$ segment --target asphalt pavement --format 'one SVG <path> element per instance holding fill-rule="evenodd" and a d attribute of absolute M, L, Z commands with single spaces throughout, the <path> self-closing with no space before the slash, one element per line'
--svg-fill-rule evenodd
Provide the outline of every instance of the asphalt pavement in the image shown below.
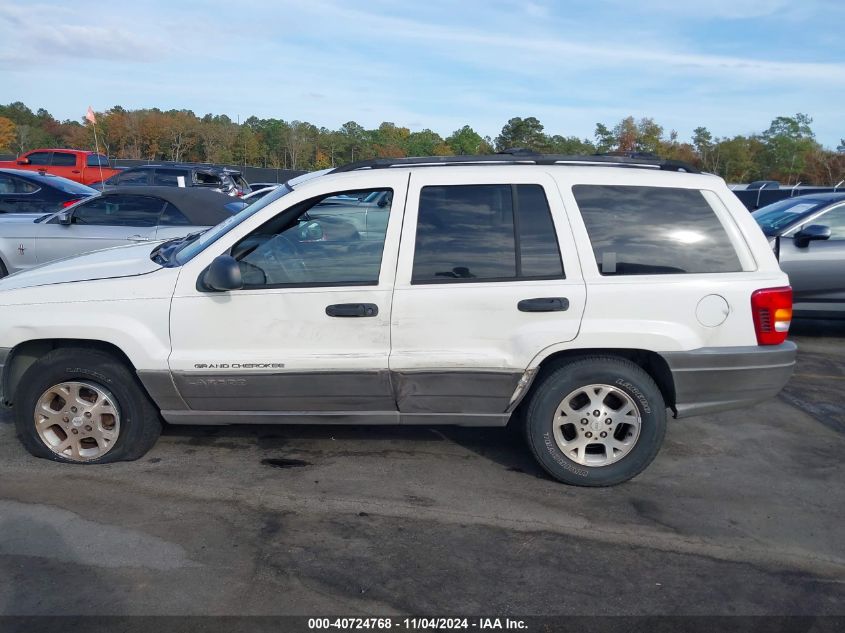
<path fill-rule="evenodd" d="M 534 465 L 520 438 L 508 429 L 277 426 L 243 427 L 169 427 L 151 453 L 137 462 L 92 467 L 63 465 L 30 457 L 16 441 L 10 413 L 0 416 L 0 614 L 228 614 L 541 614 L 804 615 L 845 614 L 845 359 L 845 325 L 801 323 L 794 330 L 800 349 L 796 374 L 780 397 L 746 410 L 671 422 L 663 451 L 644 473 L 628 484 L 606 489 L 575 489 L 552 481 Z"/>

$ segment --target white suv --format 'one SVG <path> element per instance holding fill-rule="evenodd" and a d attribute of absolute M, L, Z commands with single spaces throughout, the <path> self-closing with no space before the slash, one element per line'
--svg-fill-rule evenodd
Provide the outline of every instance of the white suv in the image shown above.
<path fill-rule="evenodd" d="M 63 462 L 98 463 L 137 459 L 154 446 L 163 420 L 176 424 L 262 423 L 524 425 L 528 446 L 543 468 L 562 482 L 591 486 L 611 485 L 633 478 L 653 460 L 665 435 L 667 408 L 678 418 L 746 407 L 779 393 L 793 370 L 796 347 L 786 340 L 791 314 L 791 289 L 757 223 L 720 178 L 674 162 L 608 157 L 516 155 L 367 161 L 287 184 L 206 233 L 164 243 L 118 247 L 44 266 L 0 280 L 0 361 L 3 402 L 14 406 L 19 436 L 31 454 Z M 371 194 L 389 201 L 363 219 L 357 202 Z"/>

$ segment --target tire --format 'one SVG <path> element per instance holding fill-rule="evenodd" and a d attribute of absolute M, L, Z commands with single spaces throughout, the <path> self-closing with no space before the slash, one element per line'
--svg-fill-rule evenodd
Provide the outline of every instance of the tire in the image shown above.
<path fill-rule="evenodd" d="M 535 388 L 525 411 L 525 433 L 530 450 L 543 469 L 560 482 L 573 485 L 595 487 L 616 485 L 636 476 L 649 465 L 659 452 L 666 432 L 666 407 L 661 393 L 654 381 L 642 368 L 625 359 L 609 356 L 594 356 L 577 359 L 552 372 Z"/>
<path fill-rule="evenodd" d="M 137 460 L 148 452 L 158 439 L 161 429 L 159 413 L 141 387 L 134 373 L 122 362 L 106 352 L 81 348 L 61 348 L 52 351 L 36 361 L 23 375 L 15 395 L 15 418 L 18 435 L 25 448 L 34 456 L 61 462 L 80 464 L 95 464 Z M 43 421 L 43 425 L 36 425 L 36 418 Z"/>
<path fill-rule="evenodd" d="M 1 260 L 0 262 L 0 279 L 4 278 L 5 277 L 9 274 L 7 269 L 5 265 Z"/>

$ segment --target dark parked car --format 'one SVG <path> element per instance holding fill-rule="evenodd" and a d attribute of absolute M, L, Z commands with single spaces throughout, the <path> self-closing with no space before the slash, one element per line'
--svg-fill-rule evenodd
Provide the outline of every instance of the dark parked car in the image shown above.
<path fill-rule="evenodd" d="M 0 169 L 0 213 L 43 213 L 52 212 L 75 203 L 79 200 L 97 193 L 94 189 L 74 181 L 58 176 L 30 171 L 11 169 Z"/>
<path fill-rule="evenodd" d="M 202 164 L 180 163 L 163 163 L 159 164 L 145 165 L 128 168 L 106 180 L 102 184 L 94 183 L 95 188 L 119 186 L 159 186 L 182 187 L 206 187 L 233 196 L 244 196 L 253 190 L 239 171 L 228 168 Z"/>
<path fill-rule="evenodd" d="M 782 270 L 788 274 L 794 294 L 794 311 L 797 316 L 824 318 L 845 318 L 845 193 L 827 193 L 823 194 L 810 194 L 773 203 L 754 212 L 753 216 L 769 239 L 778 258 Z"/>

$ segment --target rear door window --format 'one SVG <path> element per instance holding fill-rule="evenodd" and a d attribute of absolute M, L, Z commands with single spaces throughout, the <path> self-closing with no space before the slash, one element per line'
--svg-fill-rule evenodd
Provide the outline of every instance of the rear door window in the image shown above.
<path fill-rule="evenodd" d="M 154 173 L 153 185 L 162 186 L 187 186 L 189 181 L 189 173 L 183 170 L 167 169 L 156 169 Z"/>
<path fill-rule="evenodd" d="M 52 160 L 52 166 L 76 166 L 76 155 L 70 153 L 62 152 L 54 152 Z"/>
<path fill-rule="evenodd" d="M 542 185 L 485 184 L 481 185 L 427 186 L 421 189 L 412 278 L 412 284 L 562 278 L 563 272 L 559 248 L 547 200 Z"/>
<path fill-rule="evenodd" d="M 142 170 L 129 171 L 119 174 L 116 180 L 116 184 L 123 185 L 144 185 L 148 184 L 151 170 L 141 169 Z"/>
<path fill-rule="evenodd" d="M 29 194 L 34 193 L 40 190 L 40 187 L 33 183 L 19 178 L 11 178 L 14 182 L 15 186 L 15 193 L 24 194 Z"/>
<path fill-rule="evenodd" d="M 5 174 L 0 173 L 0 194 L 29 194 L 37 192 L 40 188 L 36 185 L 28 181 Z"/>
<path fill-rule="evenodd" d="M 588 232 L 599 271 L 602 275 L 626 275 L 741 272 L 742 266 L 732 243 L 723 225 L 701 191 L 693 189 L 611 185 L 575 185 L 573 192 Z"/>

